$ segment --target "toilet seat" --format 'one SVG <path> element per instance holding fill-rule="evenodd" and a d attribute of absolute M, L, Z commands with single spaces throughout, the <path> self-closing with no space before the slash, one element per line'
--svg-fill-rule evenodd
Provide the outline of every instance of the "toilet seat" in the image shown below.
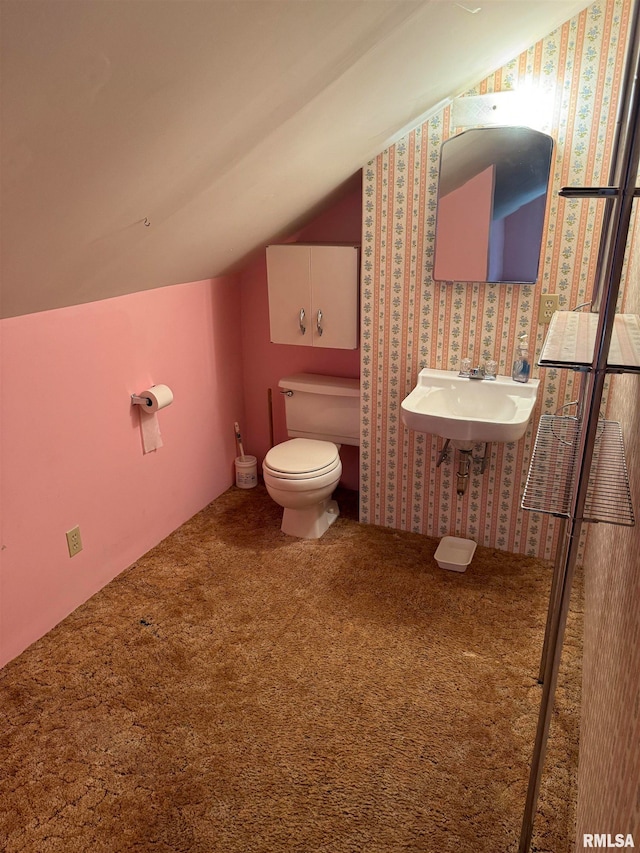
<path fill-rule="evenodd" d="M 332 442 L 312 439 L 294 438 L 280 444 L 269 450 L 264 459 L 263 466 L 263 471 L 275 479 L 286 481 L 305 480 L 320 478 L 335 471 L 341 464 L 337 446 Z"/>

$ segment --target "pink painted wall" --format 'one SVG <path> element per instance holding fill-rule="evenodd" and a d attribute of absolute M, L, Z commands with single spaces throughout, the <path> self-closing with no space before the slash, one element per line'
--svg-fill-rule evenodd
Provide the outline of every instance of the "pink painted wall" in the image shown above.
<path fill-rule="evenodd" d="M 87 304 L 6 319 L 0 322 L 0 351 L 2 360 L 0 526 L 0 666 L 13 658 L 234 482 L 234 420 L 243 424 L 245 450 L 262 458 L 270 446 L 266 388 L 274 388 L 274 423 L 276 442 L 286 439 L 283 400 L 277 392 L 277 379 L 291 372 L 307 371 L 346 376 L 359 376 L 359 351 L 335 351 L 272 345 L 269 341 L 266 265 L 263 253 L 238 276 L 166 287 Z M 291 238 L 301 241 L 360 243 L 361 222 L 360 186 Z M 130 396 L 155 383 L 166 383 L 174 390 L 174 404 L 158 414 L 164 446 L 151 454 L 142 454 L 138 410 L 130 406 Z M 343 447 L 344 485 L 358 488 L 358 448 Z M 72 559 L 68 555 L 65 532 L 78 524 L 81 528 L 84 550 Z"/>
<path fill-rule="evenodd" d="M 243 421 L 241 347 L 237 324 L 239 313 L 239 286 L 233 277 L 157 289 L 93 303 L 7 319 L 0 326 L 2 365 L 2 442 L 0 616 L 0 665 L 10 660 L 158 542 L 231 485 L 234 479 L 234 420 Z M 174 390 L 174 405 L 158 413 L 164 446 L 151 454 L 142 454 L 138 412 L 130 406 L 130 395 L 155 383 L 166 383 Z M 68 557 L 65 531 L 80 524 L 84 550 L 73 558 Z"/>
<path fill-rule="evenodd" d="M 308 372 L 339 376 L 360 377 L 360 350 L 326 350 L 309 347 L 271 344 L 269 337 L 269 318 L 266 258 L 264 250 L 241 274 L 242 304 L 242 335 L 245 399 L 245 421 L 242 426 L 245 451 L 257 456 L 260 465 L 270 445 L 268 390 L 272 388 L 273 410 L 274 444 L 287 439 L 283 399 L 278 388 L 279 378 L 298 372 Z M 287 242 L 317 242 L 360 243 L 362 222 L 362 193 L 360 186 L 316 219 Z M 359 448 L 344 446 L 341 451 L 343 466 L 342 484 L 348 488 L 359 489 Z"/>

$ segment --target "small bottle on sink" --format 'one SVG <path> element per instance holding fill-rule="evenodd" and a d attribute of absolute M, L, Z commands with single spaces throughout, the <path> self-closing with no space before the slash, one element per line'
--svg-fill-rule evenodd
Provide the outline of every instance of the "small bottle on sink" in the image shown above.
<path fill-rule="evenodd" d="M 528 348 L 528 334 L 522 333 L 519 337 L 519 343 L 516 350 L 517 354 L 513 364 L 512 376 L 512 380 L 524 383 L 528 382 L 530 377 L 530 368 Z"/>

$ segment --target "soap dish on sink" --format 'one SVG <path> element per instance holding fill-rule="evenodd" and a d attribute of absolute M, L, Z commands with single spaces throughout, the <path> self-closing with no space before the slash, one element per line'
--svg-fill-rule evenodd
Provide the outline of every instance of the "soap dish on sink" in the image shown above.
<path fill-rule="evenodd" d="M 476 549 L 476 542 L 468 539 L 450 536 L 443 536 L 437 548 L 434 556 L 440 567 L 444 569 L 460 572 L 464 572 L 470 564 Z"/>

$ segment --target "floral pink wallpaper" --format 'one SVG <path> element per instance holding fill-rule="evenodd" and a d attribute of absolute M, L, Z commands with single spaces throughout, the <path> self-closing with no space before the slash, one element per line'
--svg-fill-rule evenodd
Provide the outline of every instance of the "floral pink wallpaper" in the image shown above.
<path fill-rule="evenodd" d="M 519 89 L 528 84 L 545 91 L 552 102 L 552 120 L 547 130 L 556 142 L 539 280 L 535 286 L 434 282 L 432 271 L 440 145 L 458 130 L 452 125 L 451 108 L 443 109 L 368 164 L 364 170 L 361 375 L 363 405 L 361 431 L 361 520 L 435 536 L 458 535 L 501 549 L 551 559 L 555 550 L 559 527 L 555 518 L 519 509 L 539 414 L 554 411 L 576 398 L 576 373 L 533 367 L 532 375 L 542 380 L 537 405 L 527 435 L 517 443 L 492 445 L 489 468 L 481 475 L 474 472 L 464 498 L 456 495 L 457 458 L 435 467 L 443 440 L 406 429 L 400 418 L 400 403 L 412 388 L 422 367 L 456 369 L 465 355 L 475 363 L 494 358 L 499 364 L 499 373 L 510 375 L 518 334 L 527 332 L 534 366 L 548 327 L 538 324 L 538 303 L 541 292 L 558 293 L 562 310 L 570 310 L 589 298 L 597 258 L 602 202 L 559 198 L 560 187 L 606 184 L 629 16 L 629 1 L 607 0 L 593 5 L 470 90 L 467 94 Z"/>

